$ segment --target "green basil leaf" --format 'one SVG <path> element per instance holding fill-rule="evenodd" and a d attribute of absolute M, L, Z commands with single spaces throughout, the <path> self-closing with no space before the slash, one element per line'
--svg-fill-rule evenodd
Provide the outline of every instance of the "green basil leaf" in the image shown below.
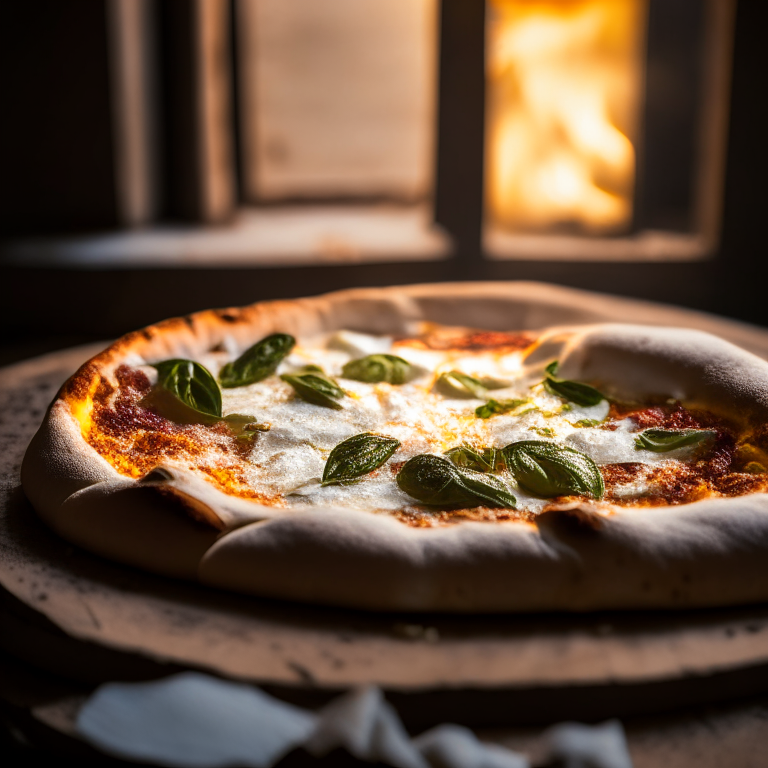
<path fill-rule="evenodd" d="M 342 376 L 349 379 L 371 383 L 385 382 L 395 385 L 403 384 L 407 380 L 412 366 L 404 359 L 393 355 L 385 354 L 372 354 L 349 362 L 342 367 Z"/>
<path fill-rule="evenodd" d="M 451 371 L 449 372 L 440 374 L 436 383 L 437 389 L 447 396 L 457 398 L 485 398 L 487 395 L 487 390 L 479 380 L 457 371 Z"/>
<path fill-rule="evenodd" d="M 322 486 L 345 483 L 355 480 L 373 471 L 384 464 L 395 452 L 401 443 L 396 439 L 371 433 L 362 433 L 346 439 L 333 448 L 327 460 L 322 479 Z"/>
<path fill-rule="evenodd" d="M 510 444 L 501 451 L 510 471 L 521 486 L 538 496 L 549 497 L 561 495 L 585 495 L 598 499 L 602 498 L 605 489 L 602 476 L 595 462 L 585 454 L 567 447 L 544 441 L 528 440 Z"/>
<path fill-rule="evenodd" d="M 243 386 L 260 381 L 275 373 L 279 364 L 291 351 L 296 343 L 295 337 L 286 334 L 277 333 L 266 337 L 250 347 L 234 361 L 223 366 L 219 374 L 219 379 L 223 387 L 229 388 Z"/>
<path fill-rule="evenodd" d="M 489 399 L 484 405 L 478 406 L 475 410 L 475 415 L 479 418 L 486 419 L 495 415 L 507 413 L 531 402 L 529 397 L 524 399 L 511 399 L 501 400 Z"/>
<path fill-rule="evenodd" d="M 605 396 L 592 386 L 579 382 L 562 379 L 556 376 L 558 368 L 558 361 L 553 361 L 544 369 L 547 375 L 543 383 L 546 390 L 551 394 L 575 403 L 580 406 L 587 407 L 596 405 L 606 398 Z"/>
<path fill-rule="evenodd" d="M 492 448 L 486 448 L 481 453 L 470 446 L 465 445 L 461 445 L 444 452 L 444 456 L 450 460 L 454 465 L 461 469 L 469 469 L 480 472 L 486 473 L 494 471 L 496 464 L 496 450 Z"/>
<path fill-rule="evenodd" d="M 500 379 L 488 376 L 489 377 L 482 377 L 476 380 L 484 387 L 488 390 L 504 389 L 512 385 L 513 381 L 510 380 Z"/>
<path fill-rule="evenodd" d="M 281 379 L 292 386 L 298 396 L 302 399 L 313 404 L 338 410 L 344 407 L 337 401 L 347 394 L 331 379 L 320 373 L 282 374 Z"/>
<path fill-rule="evenodd" d="M 198 414 L 221 418 L 222 414 L 222 400 L 220 388 L 212 374 L 202 365 L 193 361 L 184 359 L 171 359 L 151 365 L 158 371 L 158 386 Z"/>
<path fill-rule="evenodd" d="M 581 419 L 575 422 L 574 425 L 580 427 L 584 428 L 595 427 L 602 423 L 599 419 L 594 419 L 584 418 L 586 419 Z"/>
<path fill-rule="evenodd" d="M 688 446 L 696 445 L 708 440 L 713 440 L 717 435 L 716 431 L 692 429 L 671 430 L 652 428 L 638 434 L 635 440 L 635 446 L 637 450 L 643 449 L 655 452 L 665 452 Z"/>
<path fill-rule="evenodd" d="M 424 454 L 412 458 L 406 463 L 397 475 L 397 485 L 407 494 L 427 505 L 444 507 L 461 508 L 484 506 L 503 508 L 515 508 L 516 500 L 506 485 L 500 478 L 466 469 L 460 469 L 448 460 L 438 456 Z"/>

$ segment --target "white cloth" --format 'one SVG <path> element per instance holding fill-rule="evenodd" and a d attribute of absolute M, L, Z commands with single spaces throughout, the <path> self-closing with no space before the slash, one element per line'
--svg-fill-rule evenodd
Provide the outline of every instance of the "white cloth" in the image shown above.
<path fill-rule="evenodd" d="M 482 743 L 468 728 L 449 724 L 439 725 L 412 740 L 394 709 L 385 699 L 380 689 L 372 686 L 355 690 L 334 700 L 316 714 L 282 702 L 252 686 L 226 681 L 192 671 L 152 682 L 136 684 L 111 683 L 99 687 L 80 709 L 76 724 L 78 733 L 103 751 L 127 759 L 188 768 L 215 768 L 236 765 L 252 768 L 269 768 L 299 745 L 318 758 L 340 747 L 362 761 L 378 762 L 396 768 L 530 768 L 526 757 L 498 745 Z M 560 761 L 568 768 L 633 768 L 620 722 L 612 721 L 595 727 L 571 723 L 556 726 L 545 733 L 550 759 Z"/>
<path fill-rule="evenodd" d="M 99 687 L 80 710 L 76 725 L 78 732 L 105 752 L 121 757 L 164 765 L 197 768 L 238 765 L 268 768 L 294 747 L 302 743 L 314 730 L 317 720 L 313 714 L 275 699 L 252 686 L 230 682 L 193 672 L 186 672 L 153 682 L 134 684 L 111 683 Z"/>
<path fill-rule="evenodd" d="M 315 731 L 304 746 L 312 755 L 321 756 L 340 746 L 357 758 L 374 762 L 378 761 L 396 768 L 430 768 L 428 764 L 413 744 L 396 712 L 385 700 L 379 688 L 371 686 L 357 690 L 342 696 L 328 704 L 320 713 L 320 718 Z"/>
<path fill-rule="evenodd" d="M 632 761 L 629 753 L 623 728 L 619 721 L 613 720 L 595 726 L 589 726 L 577 723 L 562 723 L 547 730 L 544 735 L 549 748 L 549 760 L 559 760 L 564 768 L 632 768 Z"/>

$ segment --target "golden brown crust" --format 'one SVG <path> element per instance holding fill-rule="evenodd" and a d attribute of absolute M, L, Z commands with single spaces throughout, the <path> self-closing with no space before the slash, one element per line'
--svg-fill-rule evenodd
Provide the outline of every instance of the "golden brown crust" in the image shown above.
<path fill-rule="evenodd" d="M 534 332 L 555 324 L 590 318 L 575 298 L 569 306 L 558 291 L 513 284 L 464 284 L 347 291 L 321 297 L 197 313 L 127 335 L 83 366 L 62 389 L 24 459 L 24 486 L 37 511 L 66 538 L 108 557 L 162 573 L 200 579 L 205 583 L 250 593 L 378 609 L 487 611 L 719 605 L 768 599 L 768 574 L 762 565 L 768 549 L 768 497 L 760 492 L 736 499 L 711 499 L 674 508 L 618 510 L 607 516 L 581 503 L 551 510 L 532 521 L 474 522 L 428 529 L 410 528 L 393 519 L 361 512 L 322 509 L 296 514 L 226 495 L 198 477 L 163 467 L 144 481 L 122 477 L 82 437 L 89 402 L 100 386 L 111 381 L 118 367 L 203 354 L 220 345 L 236 354 L 267 333 L 281 331 L 304 337 L 342 328 L 407 337 L 417 323 L 462 324 L 503 334 L 514 328 Z M 768 421 L 768 364 L 726 343 L 697 332 L 596 326 L 551 331 L 548 342 L 561 352 L 563 375 L 632 390 L 640 399 L 678 388 L 669 395 L 720 411 L 724 399 L 734 403 L 755 428 Z M 726 575 L 735 558 L 748 579 Z M 612 353 L 621 359 L 619 371 L 611 368 Z"/>

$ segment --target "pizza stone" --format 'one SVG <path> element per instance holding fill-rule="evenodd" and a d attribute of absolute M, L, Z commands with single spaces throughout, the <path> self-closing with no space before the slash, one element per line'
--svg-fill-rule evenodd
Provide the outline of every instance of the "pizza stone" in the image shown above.
<path fill-rule="evenodd" d="M 610 508 L 588 502 L 557 503 L 529 521 L 465 522 L 427 528 L 411 527 L 390 516 L 354 509 L 316 505 L 302 510 L 276 508 L 226 494 L 191 472 L 160 465 L 136 480 L 122 475 L 83 439 L 77 408 L 101 376 L 109 376 L 121 363 L 134 366 L 174 358 L 199 359 L 211 349 L 224 348 L 234 357 L 267 334 L 283 331 L 300 339 L 345 329 L 370 334 L 408 335 L 422 322 L 500 331 L 530 330 L 542 334 L 532 356 L 560 359 L 559 376 L 591 383 L 617 398 L 640 400 L 664 396 L 754 425 L 768 422 L 768 362 L 702 331 L 619 324 L 557 326 L 565 314 L 519 284 L 474 283 L 345 291 L 314 298 L 257 304 L 246 308 L 203 312 L 158 324 L 122 338 L 90 361 L 63 387 L 27 451 L 22 468 L 23 488 L 40 517 L 64 538 L 101 556 L 153 572 L 254 595 L 382 611 L 494 612 L 703 607 L 768 601 L 768 494 L 756 493 L 671 506 Z"/>

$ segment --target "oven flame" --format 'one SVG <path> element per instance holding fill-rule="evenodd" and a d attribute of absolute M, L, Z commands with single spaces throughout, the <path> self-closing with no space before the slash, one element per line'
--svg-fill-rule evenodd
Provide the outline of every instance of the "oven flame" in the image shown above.
<path fill-rule="evenodd" d="M 489 121 L 487 149 L 486 202 L 493 223 L 513 231 L 579 231 L 591 234 L 609 234 L 624 231 L 631 224 L 635 166 L 635 148 L 642 77 L 642 58 L 647 0 L 491 0 L 489 7 L 488 49 Z"/>

